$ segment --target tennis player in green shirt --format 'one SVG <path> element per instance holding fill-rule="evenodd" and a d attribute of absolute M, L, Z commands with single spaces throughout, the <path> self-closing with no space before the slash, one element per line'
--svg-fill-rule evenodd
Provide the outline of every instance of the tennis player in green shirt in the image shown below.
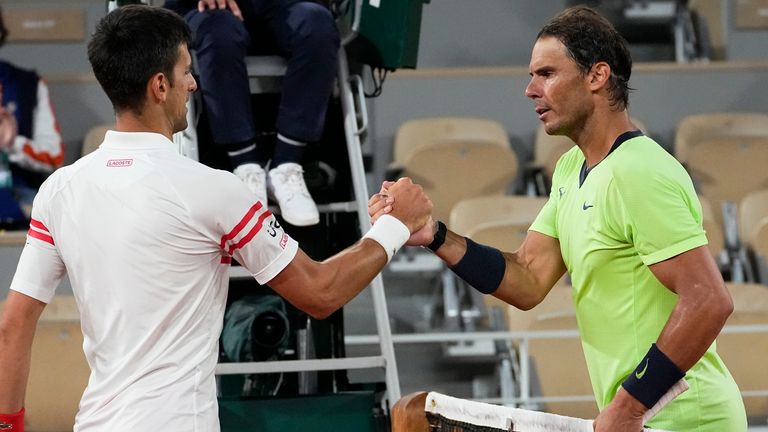
<path fill-rule="evenodd" d="M 505 252 L 475 243 L 448 230 L 438 221 L 412 236 L 409 244 L 429 246 L 455 273 L 477 289 L 526 311 L 540 303 L 567 269 L 570 275 L 583 347 L 597 403 L 601 411 L 594 424 L 597 432 L 639 432 L 643 426 L 642 416 L 683 376 L 691 389 L 674 399 L 647 426 L 670 431 L 727 432 L 745 431 L 747 427 L 743 403 L 737 386 L 716 351 L 715 339 L 734 307 L 717 267 L 707 249 L 700 205 L 690 178 L 679 162 L 632 124 L 627 108 L 632 61 L 625 42 L 608 21 L 587 7 L 575 7 L 560 13 L 541 30 L 533 47 L 530 65 L 531 80 L 524 93 L 534 102 L 535 111 L 548 134 L 569 136 L 577 145 L 561 157 L 553 175 L 550 199 L 531 226 L 523 245 L 516 252 Z M 374 218 L 400 204 L 386 196 L 387 182 L 380 193 L 371 198 L 368 209 Z"/>

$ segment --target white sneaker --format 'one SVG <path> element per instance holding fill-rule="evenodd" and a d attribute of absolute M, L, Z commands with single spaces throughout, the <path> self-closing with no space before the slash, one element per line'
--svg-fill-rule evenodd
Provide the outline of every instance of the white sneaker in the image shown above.
<path fill-rule="evenodd" d="M 274 199 L 279 206 L 281 214 L 284 220 L 294 226 L 307 226 L 319 224 L 319 211 L 308 190 L 304 180 L 302 166 L 296 163 L 284 163 L 273 169 L 269 170 L 267 188 L 270 197 Z"/>
<path fill-rule="evenodd" d="M 232 172 L 245 183 L 249 190 L 255 194 L 258 200 L 262 202 L 266 207 L 267 203 L 267 187 L 266 174 L 263 168 L 259 165 L 255 163 L 248 163 L 237 166 Z"/>

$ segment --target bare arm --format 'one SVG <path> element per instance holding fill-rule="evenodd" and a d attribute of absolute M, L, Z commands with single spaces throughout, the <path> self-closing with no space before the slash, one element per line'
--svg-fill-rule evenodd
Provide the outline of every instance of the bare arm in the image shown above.
<path fill-rule="evenodd" d="M 298 308 L 316 318 L 325 318 L 363 290 L 384 267 L 387 263 L 387 254 L 379 243 L 370 239 L 363 239 L 323 262 L 316 262 L 300 250 L 288 266 L 268 283 L 270 287 Z M 400 180 L 390 188 L 390 193 L 399 200 L 411 203 L 389 213 L 406 225 L 411 234 L 418 231 L 430 220 L 432 204 L 420 186 L 413 184 L 410 179 L 405 178 Z"/>
<path fill-rule="evenodd" d="M 23 406 L 27 381 L 30 367 L 32 344 L 37 322 L 46 304 L 11 289 L 5 302 L 0 320 L 0 389 L 0 413 L 14 413 L 19 411 Z"/>
<path fill-rule="evenodd" d="M 650 266 L 650 270 L 663 285 L 678 295 L 678 300 L 657 342 L 658 347 L 683 371 L 690 369 L 703 355 L 717 337 L 733 309 L 732 299 L 716 266 L 706 247 L 702 246 L 686 252 L 668 260 Z"/>
<path fill-rule="evenodd" d="M 687 371 L 700 359 L 715 340 L 733 309 L 733 302 L 720 274 L 708 250 L 703 246 L 691 250 L 649 267 L 657 279 L 666 287 L 678 295 L 678 301 L 657 341 L 658 348 L 682 371 Z M 615 398 L 596 420 L 597 430 L 619 430 L 620 425 L 642 425 L 640 419 L 647 409 L 621 386 Z"/>
<path fill-rule="evenodd" d="M 506 266 L 504 276 L 497 290 L 492 294 L 501 300 L 522 310 L 529 310 L 541 302 L 546 296 L 557 281 L 562 277 L 566 270 L 560 251 L 559 240 L 535 231 L 529 231 L 522 245 L 516 252 L 504 252 Z M 466 252 L 466 242 L 464 237 L 448 230 L 445 243 L 438 249 L 437 254 L 447 265 L 452 266 L 459 262 Z"/>
<path fill-rule="evenodd" d="M 367 286 L 386 264 L 388 258 L 382 247 L 373 240 L 363 239 L 323 262 L 315 262 L 301 250 L 287 267 L 268 283 L 271 288 L 299 309 L 318 319 L 324 319 L 352 299 Z"/>
<path fill-rule="evenodd" d="M 506 266 L 504 275 L 498 289 L 492 294 L 497 298 L 520 309 L 528 310 L 540 303 L 546 296 L 557 281 L 564 275 L 566 268 L 561 255 L 559 241 L 555 238 L 533 231 L 529 231 L 522 245 L 516 252 L 504 252 Z M 385 181 L 379 193 L 372 196 L 368 203 L 368 211 L 373 220 L 404 206 L 396 203 L 408 202 L 393 198 L 389 190 L 393 183 Z M 467 249 L 465 238 L 448 229 L 445 241 L 436 253 L 448 266 L 455 266 L 464 256 Z M 420 230 L 414 232 L 406 245 L 415 246 L 427 246 L 433 241 L 436 229 L 430 218 L 430 223 Z"/>

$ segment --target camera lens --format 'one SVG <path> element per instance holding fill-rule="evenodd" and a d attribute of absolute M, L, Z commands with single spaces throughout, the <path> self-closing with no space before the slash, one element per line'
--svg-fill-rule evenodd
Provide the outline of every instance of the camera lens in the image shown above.
<path fill-rule="evenodd" d="M 276 311 L 265 311 L 254 319 L 252 327 L 252 339 L 255 347 L 263 348 L 275 348 L 284 343 L 288 335 L 288 322 L 286 317 L 282 314 Z"/>

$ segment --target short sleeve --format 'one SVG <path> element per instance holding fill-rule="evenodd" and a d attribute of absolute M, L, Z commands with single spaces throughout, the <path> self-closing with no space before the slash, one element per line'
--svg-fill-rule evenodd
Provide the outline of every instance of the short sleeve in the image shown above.
<path fill-rule="evenodd" d="M 47 215 L 47 194 L 44 184 L 35 198 L 33 206 L 30 225 L 25 245 L 19 260 L 10 288 L 11 289 L 34 298 L 45 303 L 49 303 L 53 299 L 56 289 L 66 273 L 66 268 L 56 247 L 54 236 L 49 228 L 50 224 Z"/>
<path fill-rule="evenodd" d="M 264 207 L 260 213 L 257 209 L 255 216 L 246 215 L 243 220 L 244 224 L 237 224 L 233 229 L 223 237 L 223 244 L 228 254 L 233 256 L 252 273 L 255 279 L 262 285 L 267 283 L 285 268 L 294 258 L 298 250 L 298 243 L 287 234 L 272 213 Z M 238 231 L 242 225 L 243 229 Z"/>
<path fill-rule="evenodd" d="M 535 231 L 557 239 L 558 237 L 556 226 L 557 204 L 557 200 L 550 192 L 550 196 L 546 203 L 535 219 L 529 229 L 531 231 Z"/>
<path fill-rule="evenodd" d="M 551 187 L 548 201 L 539 213 L 529 229 L 529 230 L 538 232 L 554 238 L 559 238 L 557 227 L 557 216 L 559 203 L 565 189 L 564 182 L 569 174 L 579 162 L 580 151 L 575 147 L 561 156 L 558 160 L 552 178 L 552 187 Z"/>
<path fill-rule="evenodd" d="M 192 214 L 192 220 L 218 244 L 224 258 L 234 257 L 240 264 L 249 270 L 260 284 L 264 284 L 273 278 L 292 261 L 298 250 L 298 243 L 289 236 L 264 203 L 259 202 L 241 181 L 231 173 L 217 170 L 206 170 L 207 182 L 193 191 L 185 190 L 186 202 Z"/>
<path fill-rule="evenodd" d="M 702 224 L 702 213 L 701 206 L 689 176 L 679 164 L 669 164 L 665 166 L 655 167 L 650 174 L 638 169 L 629 169 L 615 175 L 614 179 L 608 187 L 608 199 L 618 205 L 611 206 L 613 214 L 610 219 L 614 225 L 612 229 L 632 243 L 645 264 L 651 265 L 665 260 L 697 247 L 708 244 Z"/>

